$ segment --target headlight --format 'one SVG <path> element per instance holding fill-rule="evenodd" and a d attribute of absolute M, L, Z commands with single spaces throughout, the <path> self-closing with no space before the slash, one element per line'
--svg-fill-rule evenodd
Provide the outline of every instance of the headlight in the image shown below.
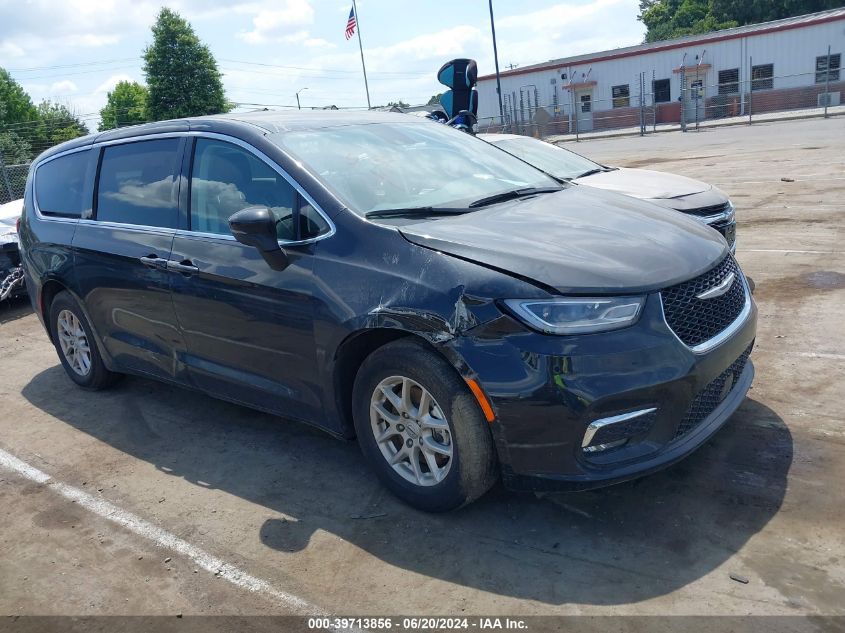
<path fill-rule="evenodd" d="M 729 199 L 725 217 L 726 221 L 731 222 L 735 220 L 735 208 L 732 202 Z"/>
<path fill-rule="evenodd" d="M 645 300 L 645 297 L 613 297 L 579 298 L 560 298 L 545 300 L 505 300 L 504 302 L 512 312 L 528 325 L 545 333 L 567 335 L 599 332 L 618 329 L 634 324 L 638 318 Z"/>

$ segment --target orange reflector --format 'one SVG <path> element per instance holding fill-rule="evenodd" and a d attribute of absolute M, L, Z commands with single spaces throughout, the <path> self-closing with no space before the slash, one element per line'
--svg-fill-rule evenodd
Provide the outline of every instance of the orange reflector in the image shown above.
<path fill-rule="evenodd" d="M 484 414 L 487 421 L 491 424 L 495 419 L 495 415 L 491 406 L 480 386 L 476 380 L 469 378 L 464 378 L 477 400 Z"/>

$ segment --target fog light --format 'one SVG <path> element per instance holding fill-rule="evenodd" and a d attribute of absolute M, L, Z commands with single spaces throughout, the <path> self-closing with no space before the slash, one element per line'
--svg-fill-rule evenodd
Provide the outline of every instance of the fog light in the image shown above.
<path fill-rule="evenodd" d="M 600 419 L 593 421 L 587 428 L 582 441 L 582 451 L 590 453 L 600 452 L 621 446 L 631 438 L 644 433 L 650 429 L 656 418 L 656 408 L 649 408 Z"/>

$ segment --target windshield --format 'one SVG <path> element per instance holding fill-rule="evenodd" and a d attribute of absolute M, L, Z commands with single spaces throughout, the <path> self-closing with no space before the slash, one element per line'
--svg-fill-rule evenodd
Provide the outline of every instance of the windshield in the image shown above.
<path fill-rule="evenodd" d="M 522 138 L 508 138 L 492 142 L 496 145 L 556 178 L 563 179 L 575 178 L 588 172 L 603 168 L 602 166 L 573 152 L 533 138 L 524 137 Z"/>
<path fill-rule="evenodd" d="M 270 139 L 303 164 L 355 212 L 363 214 L 381 210 L 426 207 L 466 207 L 473 201 L 516 189 L 556 186 L 556 182 L 538 170 L 467 134 L 433 122 L 410 120 L 405 123 L 382 123 L 341 126 L 271 134 Z"/>

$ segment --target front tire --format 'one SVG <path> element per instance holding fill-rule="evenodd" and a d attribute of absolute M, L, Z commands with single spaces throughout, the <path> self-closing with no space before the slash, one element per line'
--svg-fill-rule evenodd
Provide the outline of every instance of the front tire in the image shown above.
<path fill-rule="evenodd" d="M 393 493 L 412 506 L 428 511 L 446 511 L 466 505 L 482 495 L 495 483 L 498 472 L 491 432 L 478 404 L 464 382 L 450 364 L 422 343 L 411 339 L 401 339 L 376 350 L 363 363 L 356 377 L 353 393 L 353 414 L 357 437 L 362 451 L 379 478 Z"/>
<path fill-rule="evenodd" d="M 119 374 L 109 371 L 104 364 L 91 327 L 78 303 L 68 291 L 62 291 L 56 295 L 50 306 L 50 325 L 54 344 L 61 362 L 69 378 L 82 388 L 90 390 L 99 390 L 109 387 L 119 378 Z"/>

